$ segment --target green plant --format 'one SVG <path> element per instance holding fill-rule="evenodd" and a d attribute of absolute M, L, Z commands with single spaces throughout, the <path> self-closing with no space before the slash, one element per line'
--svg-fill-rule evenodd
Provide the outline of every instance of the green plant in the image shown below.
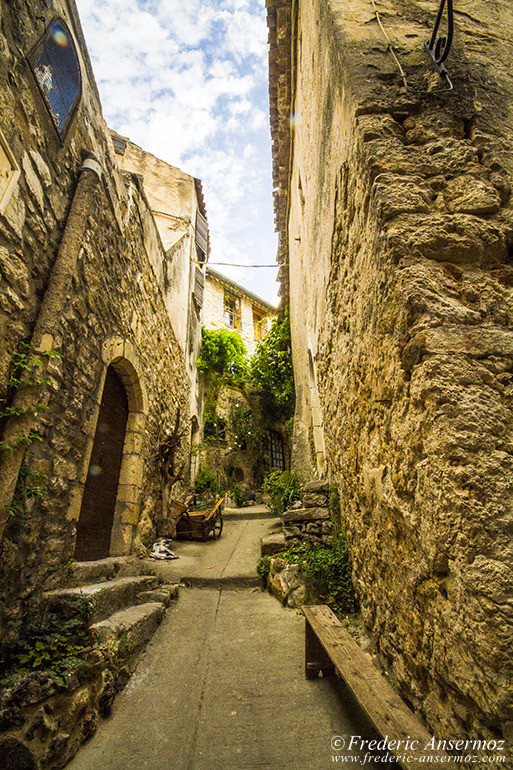
<path fill-rule="evenodd" d="M 202 494 L 207 491 L 209 491 L 215 495 L 219 494 L 221 486 L 219 477 L 213 470 L 204 464 L 200 464 L 194 484 L 194 492 L 197 494 Z"/>
<path fill-rule="evenodd" d="M 341 529 L 341 509 L 339 489 L 336 484 L 330 484 L 329 489 L 329 500 L 328 505 L 330 513 L 330 517 L 334 525 L 336 533 L 339 533 Z"/>
<path fill-rule="evenodd" d="M 43 351 L 39 355 L 31 354 L 29 344 L 22 341 L 16 351 L 12 354 L 10 376 L 7 384 L 8 390 L 7 398 L 1 399 L 0 408 L 0 425 L 7 422 L 10 418 L 31 415 L 36 415 L 46 411 L 47 405 L 36 402 L 23 407 L 10 404 L 16 392 L 21 386 L 28 387 L 36 387 L 51 384 L 50 380 L 46 379 L 44 375 L 47 360 L 52 357 L 63 357 L 56 350 Z M 34 442 L 44 440 L 31 428 L 26 434 L 22 432 L 14 435 L 11 441 L 0 440 L 0 451 L 12 451 L 22 446 L 27 446 Z"/>
<path fill-rule="evenodd" d="M 0 648 L 0 686 L 4 686 L 16 676 L 29 674 L 34 671 L 47 671 L 58 684 L 65 685 L 69 676 L 70 670 L 83 663 L 79 656 L 83 651 L 94 643 L 94 636 L 88 629 L 91 608 L 89 600 L 84 597 L 71 597 L 66 601 L 66 606 L 58 611 L 43 611 L 39 617 L 34 612 L 21 629 L 17 641 Z"/>
<path fill-rule="evenodd" d="M 294 380 L 291 349 L 289 317 L 287 313 L 281 322 L 277 317 L 273 319 L 270 329 L 263 340 L 258 346 L 250 361 L 249 368 L 250 377 L 255 387 L 261 395 L 263 412 L 271 416 L 273 420 L 284 423 L 290 420 L 294 411 Z"/>
<path fill-rule="evenodd" d="M 300 569 L 310 594 L 329 604 L 335 613 L 339 615 L 356 612 L 357 602 L 351 578 L 348 543 L 344 535 L 340 535 L 332 543 L 315 546 L 308 543 L 304 543 L 297 547 L 281 553 L 279 557 L 288 563 L 300 565 Z"/>
<path fill-rule="evenodd" d="M 282 514 L 292 503 L 300 498 L 300 492 L 302 481 L 301 477 L 296 473 L 289 471 L 282 472 L 276 469 L 274 469 L 265 477 L 262 489 L 269 494 L 271 512 L 278 516 Z"/>
<path fill-rule="evenodd" d="M 76 563 L 75 559 L 70 559 L 62 566 L 61 573 L 60 581 L 62 585 L 69 585 L 73 581 L 74 577 L 74 567 Z"/>
<path fill-rule="evenodd" d="M 247 495 L 246 488 L 240 483 L 236 482 L 232 482 L 229 489 L 231 497 L 235 500 L 236 507 L 240 508 L 244 507 L 247 503 Z"/>
<path fill-rule="evenodd" d="M 226 329 L 210 330 L 202 327 L 202 342 L 200 355 L 196 362 L 198 370 L 216 380 L 220 379 L 235 384 L 242 384 L 247 377 L 246 349 L 240 336 L 236 332 L 232 332 Z"/>
<path fill-rule="evenodd" d="M 267 577 L 270 571 L 270 556 L 266 555 L 259 558 L 257 564 L 257 572 L 262 578 L 265 584 L 267 580 Z"/>

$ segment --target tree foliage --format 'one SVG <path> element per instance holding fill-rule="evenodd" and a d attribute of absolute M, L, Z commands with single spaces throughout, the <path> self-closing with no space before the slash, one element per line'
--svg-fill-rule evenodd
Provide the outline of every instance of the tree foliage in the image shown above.
<path fill-rule="evenodd" d="M 197 361 L 197 367 L 199 371 L 208 375 L 214 374 L 223 379 L 235 381 L 242 381 L 247 375 L 246 351 L 243 341 L 237 333 L 227 329 L 209 330 L 203 326 L 201 353 Z"/>
<path fill-rule="evenodd" d="M 250 360 L 249 371 L 252 382 L 263 398 L 263 406 L 273 417 L 281 422 L 285 422 L 292 417 L 294 409 L 294 381 L 290 337 L 290 325 L 288 312 L 281 322 L 275 317 L 272 322 L 270 329 Z"/>

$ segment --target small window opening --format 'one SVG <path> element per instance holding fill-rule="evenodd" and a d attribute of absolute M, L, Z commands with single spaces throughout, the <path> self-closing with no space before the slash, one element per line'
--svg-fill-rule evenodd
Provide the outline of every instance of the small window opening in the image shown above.
<path fill-rule="evenodd" d="M 214 420 L 206 421 L 204 425 L 204 440 L 209 443 L 220 444 L 226 444 L 226 420 L 220 417 L 216 417 Z"/>
<path fill-rule="evenodd" d="M 229 326 L 235 329 L 241 329 L 241 309 L 240 298 L 233 294 L 225 290 L 224 297 L 224 323 Z"/>
<path fill-rule="evenodd" d="M 29 60 L 37 82 L 55 126 L 60 136 L 65 133 L 81 94 L 81 77 L 78 56 L 72 36 L 66 24 L 61 19 L 55 18 L 50 24 L 43 39 L 37 44 L 29 56 Z"/>
<path fill-rule="evenodd" d="M 262 341 L 266 333 L 266 314 L 262 311 L 255 307 L 253 307 L 253 319 L 254 335 L 254 339 L 258 341 Z"/>
<path fill-rule="evenodd" d="M 268 435 L 268 458 L 269 468 L 271 469 L 275 468 L 281 471 L 285 471 L 285 458 L 283 438 L 279 432 L 275 430 L 271 430 Z"/>

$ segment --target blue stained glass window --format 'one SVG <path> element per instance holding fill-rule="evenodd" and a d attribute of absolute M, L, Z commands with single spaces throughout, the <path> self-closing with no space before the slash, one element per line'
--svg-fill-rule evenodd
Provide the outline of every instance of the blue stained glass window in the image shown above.
<path fill-rule="evenodd" d="M 59 19 L 54 19 L 49 25 L 42 43 L 38 44 L 32 57 L 32 66 L 39 86 L 42 92 L 58 132 L 62 135 L 81 90 L 81 82 L 80 67 L 76 50 L 72 37 L 65 23 Z"/>

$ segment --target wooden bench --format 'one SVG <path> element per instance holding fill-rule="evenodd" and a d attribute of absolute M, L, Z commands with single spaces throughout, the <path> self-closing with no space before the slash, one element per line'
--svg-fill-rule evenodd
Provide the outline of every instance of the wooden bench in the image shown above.
<path fill-rule="evenodd" d="M 308 679 L 317 678 L 321 670 L 325 676 L 337 671 L 346 684 L 350 692 L 385 743 L 384 751 L 395 755 L 397 763 L 404 768 L 424 768 L 428 765 L 447 764 L 451 759 L 445 752 L 437 750 L 437 743 L 391 687 L 384 677 L 373 665 L 369 655 L 362 650 L 345 630 L 341 623 L 328 606 L 302 606 L 305 619 L 305 674 Z M 361 748 L 354 743 L 352 749 Z M 433 758 L 427 762 L 428 755 Z M 367 743 L 361 750 L 366 750 Z"/>

